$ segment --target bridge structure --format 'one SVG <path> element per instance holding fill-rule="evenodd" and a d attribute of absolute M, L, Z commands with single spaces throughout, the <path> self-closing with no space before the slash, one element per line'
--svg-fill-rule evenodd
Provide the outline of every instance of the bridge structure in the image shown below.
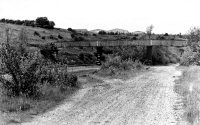
<path fill-rule="evenodd" d="M 97 65 L 101 65 L 102 48 L 106 46 L 114 47 L 115 46 L 147 46 L 146 53 L 147 58 L 151 64 L 152 58 L 152 52 L 153 46 L 158 46 L 175 47 L 183 47 L 187 46 L 188 42 L 188 40 L 186 39 L 178 39 L 176 40 L 134 40 L 130 41 L 126 40 L 114 41 L 83 41 L 75 42 L 77 41 L 71 42 L 58 42 L 54 44 L 59 48 L 76 47 L 96 47 L 97 49 Z"/>

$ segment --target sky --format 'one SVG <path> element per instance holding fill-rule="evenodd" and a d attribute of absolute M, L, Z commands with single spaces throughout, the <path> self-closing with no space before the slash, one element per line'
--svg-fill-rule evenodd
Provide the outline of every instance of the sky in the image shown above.
<path fill-rule="evenodd" d="M 138 31 L 146 31 L 146 27 L 150 25 L 154 26 L 153 33 L 169 33 L 176 34 L 180 33 L 184 34 L 188 32 L 190 28 L 196 26 L 200 26 L 200 0 L 0 0 L 0 18 L 12 19 L 29 20 L 34 20 L 38 17 L 48 17 L 48 19 L 54 21 L 57 27 L 61 28 L 86 29 L 90 30 L 97 29 L 101 29 L 108 30 L 116 28 L 125 29 L 131 32 Z"/>

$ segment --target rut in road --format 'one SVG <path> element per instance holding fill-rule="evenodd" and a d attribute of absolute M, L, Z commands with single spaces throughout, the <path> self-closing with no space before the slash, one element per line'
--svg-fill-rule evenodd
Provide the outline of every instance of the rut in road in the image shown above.
<path fill-rule="evenodd" d="M 24 125 L 93 125 L 97 124 L 106 125 L 148 125 L 152 124 L 157 125 L 164 125 L 185 124 L 181 120 L 181 116 L 183 113 L 181 104 L 177 105 L 176 101 L 180 103 L 181 97 L 173 91 L 174 81 L 177 77 L 181 75 L 181 72 L 176 70 L 176 65 L 166 66 L 154 67 L 152 71 L 147 72 L 136 77 L 128 80 L 127 81 L 113 80 L 106 81 L 100 85 L 93 87 L 88 87 L 80 90 L 79 94 L 75 95 L 73 99 L 61 105 L 56 109 L 45 114 L 37 117 L 31 122 L 27 123 L 24 123 Z M 179 107 L 179 109 L 175 111 L 174 107 Z"/>

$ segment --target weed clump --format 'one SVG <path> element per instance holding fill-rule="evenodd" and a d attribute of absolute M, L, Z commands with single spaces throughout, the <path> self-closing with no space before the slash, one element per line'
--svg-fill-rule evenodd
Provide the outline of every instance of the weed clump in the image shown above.
<path fill-rule="evenodd" d="M 106 71 L 105 70 L 109 73 L 107 74 L 114 75 L 120 72 L 134 70 L 139 70 L 143 68 L 144 66 L 141 62 L 137 60 L 133 61 L 132 59 L 125 60 L 121 60 L 123 59 L 119 56 L 114 56 L 116 57 L 109 56 L 106 62 L 101 66 L 101 70 L 102 70 Z"/>
<path fill-rule="evenodd" d="M 190 47 L 187 47 L 184 52 L 181 58 L 180 64 L 184 66 L 196 65 L 200 65 L 200 54 L 198 52 L 194 52 Z"/>

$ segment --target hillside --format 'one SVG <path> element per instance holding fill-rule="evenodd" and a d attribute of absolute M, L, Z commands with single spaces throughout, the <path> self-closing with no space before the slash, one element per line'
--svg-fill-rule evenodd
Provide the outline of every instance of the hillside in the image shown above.
<path fill-rule="evenodd" d="M 102 29 L 93 29 L 95 30 L 92 30 L 89 32 L 96 33 L 98 34 L 101 30 L 102 32 Z"/>
<path fill-rule="evenodd" d="M 108 32 L 121 33 L 125 33 L 125 34 L 130 32 L 127 30 L 116 28 L 117 29 L 113 29 L 106 32 Z"/>
<path fill-rule="evenodd" d="M 43 44 L 47 43 L 56 42 L 58 40 L 62 39 L 66 41 L 70 41 L 72 38 L 71 39 L 71 34 L 68 30 L 62 29 L 47 29 L 36 27 L 23 26 L 19 25 L 8 24 L 0 23 L 0 28 L 1 38 L 5 38 L 5 36 L 1 34 L 4 34 L 6 29 L 7 28 L 11 29 L 12 33 L 12 37 L 13 39 L 17 39 L 18 35 L 23 27 L 26 30 L 27 34 L 27 36 L 29 40 L 28 42 L 33 43 L 31 42 Z"/>
<path fill-rule="evenodd" d="M 6 28 L 10 28 L 12 32 L 12 38 L 15 45 L 17 44 L 17 40 L 20 32 L 23 27 L 26 31 L 26 34 L 28 38 L 28 43 L 35 44 L 40 45 L 38 46 L 44 45 L 48 43 L 57 43 L 55 42 L 64 43 L 68 42 L 89 41 L 116 41 L 121 42 L 129 40 L 131 41 L 136 40 L 147 40 L 149 39 L 147 35 L 143 33 L 141 34 L 121 34 L 115 35 L 107 34 L 99 34 L 93 33 L 84 29 L 77 30 L 69 28 L 67 29 L 56 28 L 52 29 L 46 29 L 37 27 L 25 26 L 10 24 L 0 23 L 0 30 L 1 38 L 0 36 L 1 43 L 4 42 L 5 38 L 5 32 Z M 96 48 L 92 47 L 71 47 L 69 48 L 60 48 L 60 58 L 65 62 L 69 64 L 95 64 L 96 56 L 95 58 Z M 151 39 L 162 40 L 173 40 L 177 39 L 184 38 L 183 36 L 174 35 L 156 34 L 152 34 Z M 112 54 L 116 48 L 109 47 L 107 48 L 104 47 L 105 51 L 110 51 Z M 38 49 L 32 46 L 28 49 L 32 51 L 38 50 Z M 129 47 L 130 49 L 133 47 Z"/>
<path fill-rule="evenodd" d="M 5 32 L 6 28 L 10 28 L 12 32 L 12 38 L 15 39 L 17 38 L 22 28 L 24 28 L 26 30 L 28 39 L 29 39 L 29 43 L 40 44 L 52 43 L 59 42 L 65 42 L 74 41 L 72 42 L 81 41 L 114 41 L 133 40 L 145 40 L 149 39 L 147 35 L 143 32 L 142 34 L 141 32 L 136 34 L 135 33 L 131 34 L 123 34 L 128 32 L 127 30 L 117 29 L 109 30 L 113 32 L 117 32 L 120 34 L 110 34 L 104 33 L 106 34 L 98 34 L 93 32 L 97 32 L 101 29 L 97 29 L 92 31 L 88 31 L 85 29 L 80 29 L 78 30 L 69 28 L 67 29 L 57 28 L 51 29 L 47 29 L 36 27 L 26 26 L 11 24 L 0 23 L 0 35 L 1 33 L 0 39 L 5 39 L 5 35 L 3 35 Z M 151 39 L 162 40 L 166 39 L 167 40 L 173 40 L 178 39 L 183 36 L 173 35 L 153 34 L 152 33 Z"/>
<path fill-rule="evenodd" d="M 12 33 L 12 38 L 16 39 L 22 28 L 23 28 L 27 31 L 27 35 L 29 39 L 29 43 L 40 44 L 52 43 L 57 42 L 62 42 L 75 41 L 73 42 L 80 41 L 95 41 L 99 40 L 100 41 L 120 40 L 127 39 L 131 40 L 133 36 L 123 35 L 101 35 L 94 33 L 90 31 L 85 30 L 67 29 L 56 28 L 54 29 L 47 29 L 36 27 L 25 26 L 19 25 L 10 24 L 0 23 L 0 33 L 3 34 L 5 33 L 6 28 L 12 29 L 10 30 L 14 33 Z M 1 39 L 3 39 L 3 36 L 5 35 L 1 35 Z M 5 40 L 5 37 L 4 38 Z"/>
<path fill-rule="evenodd" d="M 110 30 L 96 29 L 92 30 L 89 32 L 95 33 L 99 33 L 100 31 L 104 31 L 108 33 L 110 32 L 117 33 L 125 33 L 126 34 L 130 32 L 127 30 L 117 28 L 115 29 Z"/>

